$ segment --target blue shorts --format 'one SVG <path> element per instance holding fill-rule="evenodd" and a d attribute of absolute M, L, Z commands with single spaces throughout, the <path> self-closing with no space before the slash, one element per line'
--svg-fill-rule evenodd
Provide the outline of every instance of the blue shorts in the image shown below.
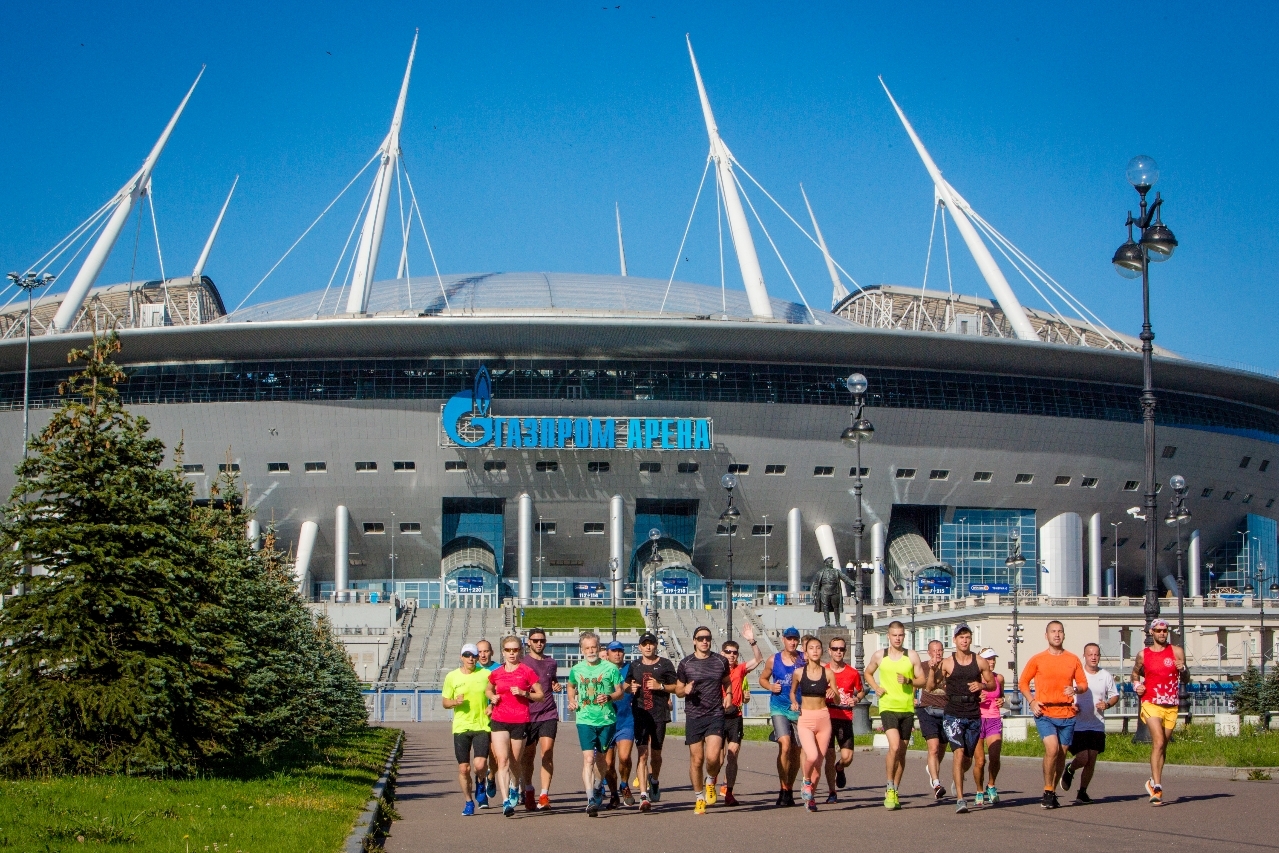
<path fill-rule="evenodd" d="M 636 733 L 634 719 L 631 717 L 624 720 L 619 720 L 616 724 L 615 733 L 611 742 L 615 744 L 620 741 L 636 741 Z"/>
<path fill-rule="evenodd" d="M 609 749 L 613 743 L 615 731 L 615 725 L 611 724 L 604 726 L 592 726 L 579 723 L 576 726 L 580 747 L 583 752 L 596 751 L 603 753 Z"/>
<path fill-rule="evenodd" d="M 980 717 L 972 718 L 958 717 L 947 714 L 943 717 L 942 728 L 951 749 L 956 751 L 963 750 L 966 755 L 970 756 L 974 753 L 981 736 L 982 722 Z"/>
<path fill-rule="evenodd" d="M 1075 717 L 1065 718 L 1055 718 L 1042 715 L 1035 718 L 1036 728 L 1041 738 L 1056 737 L 1061 747 L 1069 747 L 1073 740 Z"/>

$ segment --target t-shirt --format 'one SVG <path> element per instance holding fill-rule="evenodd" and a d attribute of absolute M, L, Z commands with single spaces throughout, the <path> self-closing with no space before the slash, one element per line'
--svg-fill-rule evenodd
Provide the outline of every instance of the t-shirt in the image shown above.
<path fill-rule="evenodd" d="M 1031 694 L 1030 685 L 1033 680 L 1035 685 L 1034 698 L 1038 701 L 1045 716 L 1060 719 L 1073 718 L 1077 712 L 1074 697 L 1066 695 L 1065 688 L 1073 684 L 1081 691 L 1087 687 L 1087 677 L 1081 661 L 1076 655 L 1068 651 L 1055 655 L 1048 649 L 1030 658 L 1020 676 L 1019 688 L 1025 694 Z"/>
<path fill-rule="evenodd" d="M 798 713 L 791 710 L 790 692 L 794 676 L 796 670 L 805 666 L 803 654 L 796 654 L 794 664 L 790 665 L 785 663 L 782 652 L 777 652 L 772 656 L 769 674 L 771 682 L 781 686 L 781 692 L 770 694 L 770 715 L 782 715 L 794 720 L 798 720 Z"/>
<path fill-rule="evenodd" d="M 671 718 L 668 704 L 669 692 L 662 690 L 651 690 L 645 686 L 646 676 L 651 675 L 659 684 L 673 684 L 677 677 L 674 665 L 666 658 L 659 656 L 654 664 L 645 664 L 641 659 L 632 661 L 629 665 L 628 678 L 639 685 L 639 690 L 633 695 L 632 713 L 648 713 L 655 722 L 666 722 Z"/>
<path fill-rule="evenodd" d="M 485 670 L 491 672 L 497 669 L 498 667 L 504 665 L 499 660 L 491 660 L 489 663 L 485 664 L 477 662 L 477 667 Z"/>
<path fill-rule="evenodd" d="M 1004 680 L 1002 674 L 994 673 L 993 675 L 996 681 L 996 689 L 988 691 L 982 688 L 980 702 L 980 716 L 984 719 L 999 719 L 1001 715 L 1001 708 L 997 701 L 1003 694 Z"/>
<path fill-rule="evenodd" d="M 725 656 L 712 651 L 706 658 L 699 658 L 695 655 L 689 655 L 682 660 L 676 670 L 678 680 L 685 684 L 692 684 L 693 691 L 686 696 L 684 708 L 686 716 L 690 718 L 700 718 L 724 715 L 722 682 L 729 672 L 729 665 Z"/>
<path fill-rule="evenodd" d="M 601 657 L 594 665 L 583 659 L 570 669 L 569 680 L 576 690 L 578 705 L 576 713 L 576 724 L 597 727 L 602 727 L 614 724 L 617 718 L 617 712 L 611 700 L 601 704 L 596 703 L 597 696 L 610 696 L 621 683 L 621 674 L 617 666 Z"/>
<path fill-rule="evenodd" d="M 631 692 L 625 691 L 620 699 L 613 702 L 616 713 L 616 719 L 619 730 L 633 727 L 632 705 L 634 696 Z M 624 663 L 620 668 L 620 683 L 627 683 L 630 663 Z"/>
<path fill-rule="evenodd" d="M 743 686 L 748 668 L 748 664 L 739 664 L 731 667 L 729 672 L 730 686 L 724 690 L 730 697 L 731 707 L 725 711 L 725 716 L 730 717 L 740 716 L 742 706 L 745 700 L 745 693 Z"/>
<path fill-rule="evenodd" d="M 559 715 L 553 688 L 556 678 L 558 665 L 552 657 L 546 656 L 539 660 L 527 654 L 521 662 L 535 673 L 545 695 L 541 700 L 529 704 L 530 722 L 541 722 L 551 720 L 557 720 Z"/>
<path fill-rule="evenodd" d="M 490 730 L 490 719 L 487 713 L 488 705 L 486 690 L 489 680 L 489 672 L 478 668 L 467 674 L 459 667 L 447 673 L 443 683 L 442 696 L 447 699 L 463 698 L 465 702 L 452 708 L 452 733 L 475 732 L 486 732 Z"/>
<path fill-rule="evenodd" d="M 1175 707 L 1179 705 L 1180 673 L 1177 668 L 1175 657 L 1172 646 L 1166 646 L 1159 653 L 1150 648 L 1146 648 L 1141 651 L 1142 672 L 1146 690 L 1141 699 L 1145 702 L 1167 707 Z"/>
<path fill-rule="evenodd" d="M 835 703 L 828 700 L 827 704 L 831 719 L 852 721 L 853 717 L 853 709 L 857 693 L 861 692 L 863 683 L 859 673 L 855 667 L 847 665 L 839 672 L 835 673 L 829 663 L 824 665 L 828 672 L 828 677 L 832 680 L 837 697 Z"/>
<path fill-rule="evenodd" d="M 499 700 L 492 706 L 491 719 L 497 722 L 517 724 L 530 722 L 530 699 L 525 695 L 518 696 L 511 694 L 511 687 L 518 687 L 524 692 L 539 682 L 536 673 L 524 664 L 520 662 L 513 671 L 507 671 L 504 666 L 489 672 L 488 677 Z"/>
<path fill-rule="evenodd" d="M 931 667 L 934 671 L 934 689 L 930 691 L 924 688 L 920 688 L 918 706 L 926 708 L 934 708 L 940 711 L 945 709 L 948 701 L 946 686 L 946 677 L 943 670 L 944 658 L 933 665 L 930 658 L 923 660 L 921 670 L 926 678 Z"/>
<path fill-rule="evenodd" d="M 1086 731 L 1105 732 L 1104 716 L 1098 712 L 1095 706 L 1099 703 L 1107 703 L 1118 694 L 1116 682 L 1112 675 L 1105 669 L 1099 669 L 1097 673 L 1085 672 L 1088 683 L 1088 690 L 1077 695 L 1078 709 L 1075 725 L 1075 731 Z"/>

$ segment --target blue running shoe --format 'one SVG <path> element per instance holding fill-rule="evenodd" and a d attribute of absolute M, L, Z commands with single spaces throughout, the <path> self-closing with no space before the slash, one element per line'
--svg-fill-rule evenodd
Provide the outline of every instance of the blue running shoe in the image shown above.
<path fill-rule="evenodd" d="M 486 809 L 490 807 L 489 798 L 487 792 L 487 786 L 481 784 L 476 792 L 475 802 L 478 809 Z"/>
<path fill-rule="evenodd" d="M 489 798 L 497 798 L 497 786 L 495 778 L 489 778 L 487 782 L 487 789 L 486 793 Z"/>
<path fill-rule="evenodd" d="M 473 816 L 475 813 L 475 803 L 469 799 L 465 805 L 462 812 L 462 816 Z"/>

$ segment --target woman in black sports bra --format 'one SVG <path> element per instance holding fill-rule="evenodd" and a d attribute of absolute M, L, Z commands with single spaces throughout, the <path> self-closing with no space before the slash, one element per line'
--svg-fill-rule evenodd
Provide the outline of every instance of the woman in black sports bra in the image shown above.
<path fill-rule="evenodd" d="M 792 680 L 791 693 L 791 709 L 800 713 L 796 729 L 803 751 L 803 799 L 809 811 L 817 811 L 814 791 L 825 763 L 825 756 L 831 740 L 832 728 L 826 700 L 835 698 L 833 685 L 821 663 L 823 643 L 811 634 L 802 640 L 805 665 Z"/>

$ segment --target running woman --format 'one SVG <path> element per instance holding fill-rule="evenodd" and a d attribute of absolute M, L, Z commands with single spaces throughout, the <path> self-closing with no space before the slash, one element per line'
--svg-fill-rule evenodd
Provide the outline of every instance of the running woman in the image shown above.
<path fill-rule="evenodd" d="M 719 790 L 726 806 L 735 806 L 739 804 L 733 793 L 738 770 L 738 760 L 744 733 L 743 707 L 746 698 L 744 686 L 748 675 L 763 663 L 763 655 L 755 639 L 752 626 L 748 622 L 742 626 L 741 635 L 752 648 L 752 659 L 746 663 L 740 663 L 740 646 L 735 640 L 726 640 L 720 648 L 730 667 L 730 686 L 727 692 L 728 703 L 725 709 L 725 757 L 724 764 L 726 784 Z"/>
<path fill-rule="evenodd" d="M 994 649 L 988 647 L 982 649 L 978 656 L 990 664 L 997 686 L 994 690 L 982 690 L 980 703 L 981 725 L 980 737 L 973 759 L 973 773 L 976 791 L 974 798 L 976 805 L 995 805 L 998 801 L 998 792 L 996 784 L 1001 762 L 1003 724 L 1001 715 L 1004 702 L 1003 694 L 1005 683 L 1003 676 L 996 671 L 998 655 Z"/>
<path fill-rule="evenodd" d="M 945 797 L 945 788 L 940 780 L 942 764 L 948 743 L 943 730 L 943 724 L 947 699 L 944 676 L 942 669 L 944 662 L 944 644 L 939 640 L 932 640 L 927 645 L 928 658 L 924 665 L 926 672 L 933 671 L 932 687 L 921 688 L 916 712 L 920 730 L 927 744 L 927 773 L 935 798 L 940 801 Z"/>
<path fill-rule="evenodd" d="M 477 668 L 490 672 L 496 669 L 501 663 L 493 659 L 493 647 L 487 639 L 480 639 L 475 645 L 479 652 Z M 489 762 L 487 773 L 487 796 L 491 799 L 496 798 L 498 789 L 495 771 L 495 762 Z"/>
<path fill-rule="evenodd" d="M 461 651 L 461 666 L 445 675 L 442 691 L 442 707 L 453 710 L 452 729 L 459 785 L 466 799 L 462 814 L 466 816 L 474 815 L 477 807 L 486 809 L 488 802 L 485 780 L 490 746 L 490 725 L 487 692 L 489 672 L 477 667 L 478 650 L 474 644 L 465 644 Z"/>
<path fill-rule="evenodd" d="M 967 624 L 961 623 L 954 631 L 955 652 L 943 661 L 942 669 L 947 697 L 943 728 L 952 753 L 952 775 L 956 799 L 956 812 L 962 814 L 969 812 L 964 795 L 964 782 L 981 736 L 982 726 L 980 711 L 981 693 L 996 688 L 996 682 L 989 660 L 981 658 L 971 651 L 972 631 Z M 932 689 L 935 685 L 935 672 L 931 669 L 924 689 Z"/>
<path fill-rule="evenodd" d="M 1079 658 L 1064 649 L 1064 626 L 1059 620 L 1049 621 L 1045 632 L 1049 648 L 1030 658 L 1020 676 L 1019 687 L 1027 699 L 1045 749 L 1043 764 L 1044 789 L 1040 807 L 1054 809 L 1060 805 L 1056 795 L 1056 786 L 1064 770 L 1067 750 L 1072 742 L 1077 711 L 1075 697 L 1088 689 L 1086 674 Z"/>
<path fill-rule="evenodd" d="M 1062 777 L 1062 788 L 1069 790 L 1076 772 L 1080 774 L 1080 782 L 1074 803 L 1087 804 L 1092 802 L 1087 790 L 1092 778 L 1098 756 L 1106 750 L 1104 712 L 1119 703 L 1119 694 L 1114 677 L 1105 669 L 1100 668 L 1100 646 L 1094 642 L 1084 646 L 1083 662 L 1089 689 L 1077 696 L 1078 710 L 1070 751 L 1074 757 L 1065 767 Z"/>
<path fill-rule="evenodd" d="M 531 703 L 542 699 L 544 695 L 535 673 L 520 661 L 522 645 L 519 637 L 512 635 L 502 638 L 501 645 L 504 663 L 489 673 L 488 697 L 492 705 L 490 711 L 492 735 L 491 741 L 497 764 L 496 781 L 507 794 L 503 807 L 503 815 L 511 817 L 520 801 L 521 759 L 524 743 L 527 737 Z"/>
<path fill-rule="evenodd" d="M 554 772 L 554 749 L 558 723 L 558 709 L 554 694 L 563 691 L 563 686 L 557 679 L 557 662 L 545 653 L 547 639 L 544 629 L 534 628 L 527 635 L 528 650 L 521 661 L 536 674 L 544 695 L 542 699 L 530 705 L 530 726 L 522 757 L 522 773 L 524 784 L 524 803 L 526 810 L 543 811 L 550 808 L 549 790 Z M 539 747 L 541 751 L 540 776 L 540 793 L 535 796 L 533 775 L 535 758 Z"/>
<path fill-rule="evenodd" d="M 635 784 L 640 790 L 640 810 L 647 813 L 660 798 L 660 775 L 666 726 L 670 718 L 670 695 L 662 685 L 673 684 L 677 681 L 674 665 L 667 658 L 657 656 L 658 640 L 655 634 L 646 631 L 639 639 L 640 658 L 631 662 L 628 671 L 628 688 L 633 695 L 632 712 L 635 728 L 635 742 L 638 753 Z"/>
<path fill-rule="evenodd" d="M 1146 725 L 1151 737 L 1151 777 L 1144 786 L 1151 804 L 1163 805 L 1161 780 L 1169 737 L 1176 725 L 1179 707 L 1180 684 L 1190 681 L 1183 648 L 1169 643 L 1170 629 L 1167 620 L 1155 619 L 1150 623 L 1151 644 L 1137 655 L 1132 673 L 1134 691 L 1141 699 L 1139 717 Z"/>
<path fill-rule="evenodd" d="M 906 756 L 915 722 L 914 689 L 925 684 L 924 667 L 915 651 L 904 649 L 905 627 L 901 621 L 892 621 L 887 629 L 888 647 L 874 651 L 866 667 L 866 677 L 871 688 L 876 694 L 882 727 L 889 745 L 885 755 L 887 780 L 884 807 L 891 810 L 900 809 L 899 786 L 904 773 Z"/>
<path fill-rule="evenodd" d="M 801 633 L 794 627 L 787 627 L 782 634 L 783 648 L 769 658 L 762 671 L 759 681 L 760 687 L 771 694 L 769 708 L 773 731 L 769 738 L 778 744 L 778 754 L 776 764 L 779 783 L 777 806 L 794 806 L 793 787 L 800 765 L 800 748 L 796 730 L 799 714 L 791 709 L 790 695 L 794 672 L 803 665 L 803 658 L 798 649 Z"/>
<path fill-rule="evenodd" d="M 621 804 L 634 807 L 635 801 L 629 784 L 635 735 L 635 728 L 632 710 L 633 694 L 624 687 L 621 697 L 613 703 L 616 713 L 616 725 L 614 737 L 607 757 L 608 769 L 607 780 L 611 793 L 608 809 L 616 809 Z M 607 660 L 618 667 L 623 686 L 628 682 L 629 664 L 625 662 L 625 647 L 621 642 L 611 641 L 607 648 Z"/>
<path fill-rule="evenodd" d="M 579 649 L 583 658 L 570 670 L 568 682 L 569 708 L 575 712 L 578 738 L 583 758 L 582 778 L 587 796 L 587 816 L 597 817 L 603 799 L 603 785 L 608 772 L 607 756 L 614 737 L 617 716 L 613 703 L 623 695 L 620 671 L 614 664 L 600 657 L 599 636 L 587 630 L 580 637 Z"/>
<path fill-rule="evenodd" d="M 827 703 L 835 698 L 835 689 L 826 669 L 821 663 L 822 643 L 817 637 L 809 635 L 802 639 L 804 665 L 792 682 L 790 694 L 791 709 L 799 714 L 797 728 L 803 754 L 802 781 L 802 799 L 808 811 L 816 813 L 815 786 L 820 779 L 831 738 L 831 718 Z"/>
<path fill-rule="evenodd" d="M 832 741 L 838 748 L 829 748 L 826 753 L 826 777 L 829 791 L 826 804 L 838 803 L 837 791 L 847 784 L 846 770 L 852 763 L 854 756 L 854 738 L 853 719 L 854 707 L 866 695 L 862 680 L 855 667 L 846 665 L 847 640 L 838 636 L 831 639 L 829 644 L 830 660 L 826 665 L 834 688 L 833 698 L 828 702 L 832 728 Z"/>

